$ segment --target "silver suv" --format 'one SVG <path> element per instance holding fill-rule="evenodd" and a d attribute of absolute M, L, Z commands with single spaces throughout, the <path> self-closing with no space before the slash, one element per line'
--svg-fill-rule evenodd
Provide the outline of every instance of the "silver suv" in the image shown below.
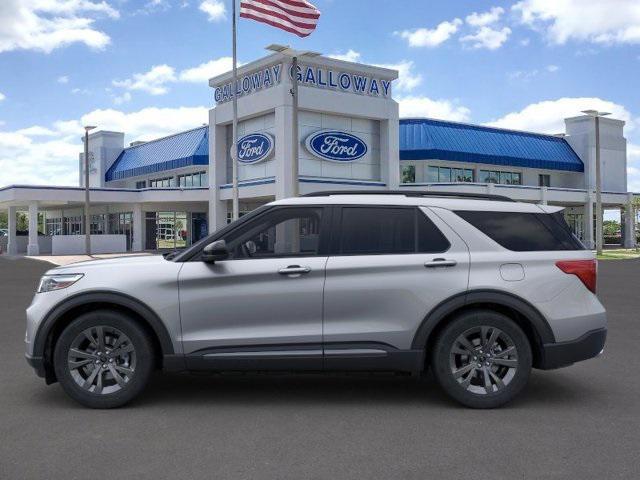
<path fill-rule="evenodd" d="M 278 371 L 306 372 L 385 371 L 418 376 L 430 367 L 439 385 L 458 402 L 474 408 L 495 408 L 514 398 L 526 384 L 532 367 L 551 370 L 599 355 L 606 339 L 606 312 L 595 295 L 597 266 L 593 255 L 572 234 L 559 207 L 521 203 L 495 196 L 400 191 L 396 192 L 327 192 L 269 203 L 174 256 L 143 256 L 84 262 L 47 271 L 27 312 L 26 360 L 48 384 L 57 380 L 71 397 L 88 407 L 107 408 L 124 405 L 142 391 L 153 370 L 182 371 Z"/>

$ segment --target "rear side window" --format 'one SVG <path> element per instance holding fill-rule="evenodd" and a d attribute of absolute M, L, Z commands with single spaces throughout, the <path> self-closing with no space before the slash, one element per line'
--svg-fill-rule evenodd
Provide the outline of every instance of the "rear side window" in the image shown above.
<path fill-rule="evenodd" d="M 340 232 L 339 253 L 349 255 L 399 254 L 416 253 L 437 253 L 447 251 L 450 245 L 448 241 L 440 231 L 423 212 L 415 208 L 371 207 L 343 207 Z"/>
<path fill-rule="evenodd" d="M 544 251 L 567 250 L 581 250 L 585 248 L 579 240 L 572 233 L 561 212 L 553 214 L 537 213 L 508 212 L 466 211 L 455 211 L 458 215 L 505 248 L 514 251 Z"/>

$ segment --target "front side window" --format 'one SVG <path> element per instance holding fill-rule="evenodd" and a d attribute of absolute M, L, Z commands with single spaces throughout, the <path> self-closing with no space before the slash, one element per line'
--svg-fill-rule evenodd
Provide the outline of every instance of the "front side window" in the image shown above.
<path fill-rule="evenodd" d="M 324 209 L 320 207 L 296 207 L 278 209 L 263 215 L 250 222 L 237 232 L 232 232 L 225 240 L 232 259 L 268 258 L 306 256 L 314 256 L 319 254 L 320 242 L 320 228 Z"/>
<path fill-rule="evenodd" d="M 421 211 L 415 208 L 373 207 L 343 207 L 340 225 L 340 239 L 338 249 L 338 254 L 349 255 L 404 254 L 413 253 L 433 253 L 446 251 L 449 247 L 449 242 L 428 217 Z"/>

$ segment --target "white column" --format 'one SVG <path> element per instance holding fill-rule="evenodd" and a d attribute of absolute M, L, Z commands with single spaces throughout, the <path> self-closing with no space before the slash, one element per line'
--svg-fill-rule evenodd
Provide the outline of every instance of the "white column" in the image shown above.
<path fill-rule="evenodd" d="M 594 229 L 594 199 L 592 194 L 587 194 L 587 201 L 584 206 L 584 243 L 586 247 L 591 249 L 595 248 L 595 243 L 593 235 Z"/>
<path fill-rule="evenodd" d="M 17 211 L 17 207 L 11 205 L 8 209 L 8 235 L 7 254 L 14 255 L 18 253 L 17 248 L 17 242 L 16 233 L 17 223 L 16 219 Z"/>
<path fill-rule="evenodd" d="M 547 205 L 547 196 L 548 190 L 546 186 L 542 186 L 540 190 L 540 196 L 541 204 L 543 205 Z"/>
<path fill-rule="evenodd" d="M 226 125 L 216 125 L 216 120 L 215 109 L 210 111 L 209 120 L 209 192 L 208 233 L 210 234 L 219 229 L 224 227 L 227 223 L 228 201 L 220 199 L 220 186 L 224 184 L 228 183 L 227 168 L 230 154 L 229 151 L 231 147 L 227 147 Z"/>
<path fill-rule="evenodd" d="M 36 202 L 29 204 L 28 217 L 29 225 L 28 240 L 27 251 L 27 255 L 39 255 L 38 232 L 38 206 Z"/>
<path fill-rule="evenodd" d="M 142 208 L 142 204 L 136 203 L 133 209 L 133 230 L 132 251 L 137 252 L 143 251 L 143 226 L 144 220 Z"/>
<path fill-rule="evenodd" d="M 380 145 L 381 179 L 386 184 L 388 189 L 395 190 L 399 188 L 400 180 L 399 137 L 399 123 L 397 109 L 397 104 L 395 104 L 395 114 L 391 120 L 380 121 Z"/>
<path fill-rule="evenodd" d="M 293 154 L 291 150 L 292 140 L 292 109 L 291 105 L 287 104 L 275 108 L 275 160 L 276 165 L 275 194 L 276 200 L 282 199 L 292 196 L 293 192 L 293 183 L 292 170 Z M 289 98 L 287 103 L 292 102 Z"/>
<path fill-rule="evenodd" d="M 629 192 L 627 199 L 627 203 L 625 207 L 625 213 L 624 218 L 625 222 L 624 235 L 624 248 L 636 248 L 635 223 L 635 214 L 633 202 L 633 194 Z"/>

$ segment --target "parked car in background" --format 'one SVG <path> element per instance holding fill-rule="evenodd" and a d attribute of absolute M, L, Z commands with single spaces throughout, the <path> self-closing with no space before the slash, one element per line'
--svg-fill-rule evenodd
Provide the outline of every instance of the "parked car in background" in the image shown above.
<path fill-rule="evenodd" d="M 596 296 L 596 261 L 571 232 L 559 207 L 514 202 L 504 197 L 403 191 L 399 192 L 329 192 L 273 202 L 258 209 L 176 255 L 131 257 L 85 262 L 47 271 L 27 312 L 26 359 L 49 384 L 58 380 L 69 395 L 88 407 L 109 408 L 125 404 L 141 392 L 154 369 L 198 371 L 384 371 L 417 376 L 431 368 L 439 385 L 456 401 L 473 408 L 493 408 L 512 400 L 526 385 L 532 368 L 553 369 L 598 356 L 606 340 L 606 313 Z"/>

